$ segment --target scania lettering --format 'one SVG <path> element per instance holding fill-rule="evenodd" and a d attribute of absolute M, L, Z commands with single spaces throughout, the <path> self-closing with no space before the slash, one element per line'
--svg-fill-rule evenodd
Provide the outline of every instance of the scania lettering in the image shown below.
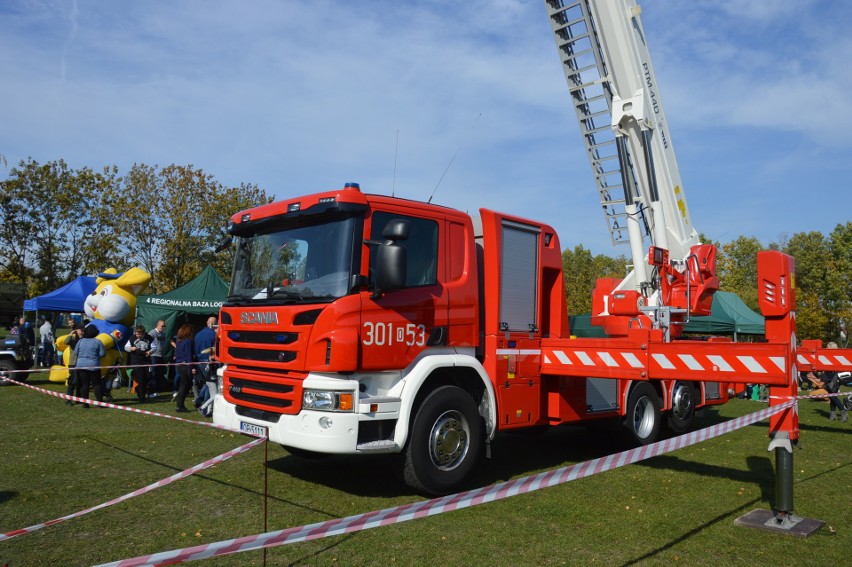
<path fill-rule="evenodd" d="M 242 324 L 248 325 L 255 324 L 278 324 L 277 313 L 273 311 L 269 312 L 246 312 L 242 313 L 240 319 Z"/>

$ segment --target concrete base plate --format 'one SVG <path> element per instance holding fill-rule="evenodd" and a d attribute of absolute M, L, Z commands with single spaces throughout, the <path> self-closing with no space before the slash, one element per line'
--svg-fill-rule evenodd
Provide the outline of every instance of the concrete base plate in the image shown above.
<path fill-rule="evenodd" d="M 791 514 L 782 517 L 769 510 L 754 510 L 743 516 L 736 519 L 734 524 L 760 530 L 806 538 L 821 529 L 825 522 L 820 520 L 799 517 Z"/>

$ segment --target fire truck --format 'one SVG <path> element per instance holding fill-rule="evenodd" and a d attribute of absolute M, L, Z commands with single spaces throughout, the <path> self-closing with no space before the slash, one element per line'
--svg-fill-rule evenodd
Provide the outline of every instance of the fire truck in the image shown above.
<path fill-rule="evenodd" d="M 613 241 L 630 244 L 633 268 L 625 279 L 600 281 L 595 288 L 593 322 L 603 327 L 608 338 L 577 338 L 569 328 L 560 240 L 551 225 L 483 208 L 474 216 L 443 206 L 365 192 L 354 182 L 334 190 L 289 198 L 234 214 L 228 230 L 237 243 L 230 295 L 220 311 L 216 356 L 223 362 L 213 422 L 270 438 L 294 453 L 351 454 L 392 453 L 405 481 L 420 492 L 446 494 L 464 484 L 499 432 L 617 419 L 640 445 L 655 442 L 664 426 L 677 433 L 687 430 L 698 408 L 727 401 L 729 384 L 759 383 L 773 386 L 773 394 L 796 394 L 794 259 L 770 250 L 758 256 L 761 311 L 766 318 L 766 342 L 742 344 L 725 339 L 695 341 L 680 336 L 689 316 L 707 314 L 717 283 L 714 247 L 700 243 L 691 221 L 635 1 L 544 1 Z M 799 436 L 795 412 L 789 410 L 773 421 L 773 433 L 785 448 Z"/>

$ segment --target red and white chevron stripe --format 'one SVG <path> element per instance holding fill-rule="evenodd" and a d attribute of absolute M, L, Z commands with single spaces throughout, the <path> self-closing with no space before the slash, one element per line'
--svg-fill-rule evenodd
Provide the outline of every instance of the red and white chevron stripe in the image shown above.
<path fill-rule="evenodd" d="M 593 376 L 620 378 L 722 379 L 729 380 L 747 376 L 750 382 L 770 384 L 786 383 L 786 356 L 781 348 L 763 348 L 752 350 L 741 349 L 733 353 L 729 342 L 723 349 L 718 346 L 701 344 L 690 346 L 688 350 L 683 345 L 669 344 L 655 345 L 648 350 L 636 349 L 577 348 L 543 347 L 543 372 L 566 375 Z"/>
<path fill-rule="evenodd" d="M 818 353 L 805 352 L 801 350 L 797 351 L 797 364 L 800 369 L 809 369 L 813 367 L 817 369 L 841 369 L 852 370 L 852 359 L 841 351 L 837 354 L 830 352 L 835 349 L 824 349 Z"/>

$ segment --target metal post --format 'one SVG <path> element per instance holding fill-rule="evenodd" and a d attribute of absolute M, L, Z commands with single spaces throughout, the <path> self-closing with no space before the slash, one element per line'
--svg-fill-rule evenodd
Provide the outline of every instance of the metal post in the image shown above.
<path fill-rule="evenodd" d="M 793 453 L 785 447 L 775 447 L 775 454 L 776 469 L 775 490 L 775 511 L 784 514 L 788 514 L 793 512 Z"/>

